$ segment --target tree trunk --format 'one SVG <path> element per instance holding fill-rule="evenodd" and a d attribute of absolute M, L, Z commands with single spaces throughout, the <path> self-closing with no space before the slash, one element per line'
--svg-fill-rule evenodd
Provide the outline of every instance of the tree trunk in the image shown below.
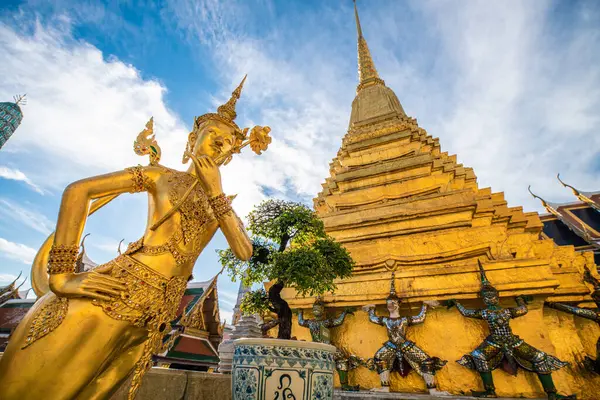
<path fill-rule="evenodd" d="M 291 339 L 292 312 L 288 304 L 281 296 L 281 292 L 285 285 L 281 282 L 276 282 L 269 290 L 268 296 L 270 301 L 278 316 L 279 325 L 278 334 L 278 339 Z"/>

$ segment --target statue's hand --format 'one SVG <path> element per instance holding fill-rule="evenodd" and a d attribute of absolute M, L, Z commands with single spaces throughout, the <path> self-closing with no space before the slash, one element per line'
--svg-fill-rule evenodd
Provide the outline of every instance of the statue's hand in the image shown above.
<path fill-rule="evenodd" d="M 212 158 L 205 155 L 198 157 L 190 153 L 187 153 L 193 161 L 197 177 L 202 188 L 209 197 L 213 197 L 222 193 L 221 175 L 218 167 Z"/>
<path fill-rule="evenodd" d="M 451 300 L 447 300 L 444 302 L 443 303 L 447 308 L 448 309 L 452 308 L 452 307 L 456 306 L 457 303 L 455 299 L 449 299 Z"/>
<path fill-rule="evenodd" d="M 370 312 L 368 311 L 375 309 L 375 305 L 371 304 L 372 305 L 366 305 L 362 306 L 362 310 L 366 312 Z"/>
<path fill-rule="evenodd" d="M 354 315 L 354 311 L 357 309 L 354 307 L 347 307 L 343 310 L 347 313 L 346 314 Z"/>
<path fill-rule="evenodd" d="M 524 304 L 529 304 L 532 300 L 533 302 L 533 296 L 529 295 L 520 295 L 515 298 L 520 298 L 526 303 Z"/>
<path fill-rule="evenodd" d="M 432 308 L 432 309 L 440 306 L 440 302 L 435 300 L 429 300 L 422 302 L 430 308 Z"/>
<path fill-rule="evenodd" d="M 98 268 L 92 271 L 80 273 L 68 273 L 51 275 L 49 283 L 52 291 L 59 296 L 64 297 L 88 297 L 94 299 L 110 301 L 113 297 L 120 297 L 121 292 L 126 290 L 126 286 L 118 280 L 106 274 L 110 272 L 112 265 Z"/>

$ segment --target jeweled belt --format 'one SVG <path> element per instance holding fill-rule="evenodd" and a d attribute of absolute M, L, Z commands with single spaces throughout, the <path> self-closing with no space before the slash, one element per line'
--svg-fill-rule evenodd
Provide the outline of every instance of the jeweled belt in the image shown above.
<path fill-rule="evenodd" d="M 93 300 L 93 304 L 102 307 L 105 313 L 116 320 L 126 320 L 139 327 L 147 327 L 154 321 L 158 319 L 170 321 L 175 318 L 176 312 L 186 287 L 188 277 L 178 276 L 168 278 L 140 262 L 127 255 L 121 255 L 104 265 L 112 264 L 111 276 L 121 281 L 128 288 L 120 296 L 109 301 Z"/>

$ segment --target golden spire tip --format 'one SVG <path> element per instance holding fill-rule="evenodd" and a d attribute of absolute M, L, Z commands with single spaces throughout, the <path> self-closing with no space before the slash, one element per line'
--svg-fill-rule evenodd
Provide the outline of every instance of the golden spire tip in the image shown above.
<path fill-rule="evenodd" d="M 354 4 L 355 17 L 357 29 L 358 38 L 360 38 L 363 36 L 359 18 L 356 4 L 356 0 L 353 0 Z"/>

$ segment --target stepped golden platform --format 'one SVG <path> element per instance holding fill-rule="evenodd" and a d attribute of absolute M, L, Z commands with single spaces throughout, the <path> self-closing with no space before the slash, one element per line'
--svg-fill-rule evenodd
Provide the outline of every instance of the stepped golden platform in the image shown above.
<path fill-rule="evenodd" d="M 456 157 L 443 152 L 438 139 L 430 135 L 405 113 L 397 97 L 379 76 L 372 60 L 357 17 L 360 80 L 352 107 L 349 127 L 314 205 L 328 232 L 351 252 L 356 264 L 354 277 L 339 282 L 337 292 L 323 296 L 329 307 L 359 306 L 376 303 L 378 315 L 387 315 L 384 304 L 389 292 L 391 271 L 395 270 L 397 293 L 403 300 L 405 314 L 416 315 L 424 300 L 460 299 L 466 307 L 481 308 L 484 304 L 477 298 L 480 287 L 477 260 L 483 261 L 490 282 L 500 291 L 502 307 L 514 307 L 516 295 L 530 295 L 529 314 L 511 321 L 512 330 L 530 344 L 572 364 L 553 374 L 558 390 L 563 393 L 577 393 L 580 399 L 600 399 L 600 377 L 584 370 L 580 363 L 586 354 L 595 357 L 595 346 L 600 330 L 595 323 L 543 307 L 544 300 L 592 306 L 589 287 L 581 280 L 585 266 L 595 271 L 592 252 L 576 252 L 572 246 L 557 246 L 553 241 L 540 239 L 542 224 L 537 213 L 523 211 L 522 207 L 509 207 L 502 193 L 494 193 L 488 188 L 478 188 L 475 171 L 457 162 Z M 484 321 L 463 318 L 456 309 L 441 306 L 429 310 L 424 324 L 408 328 L 408 336 L 429 354 L 447 360 L 447 364 L 436 376 L 439 388 L 457 395 L 470 393 L 470 389 L 482 389 L 478 374 L 456 363 L 461 356 L 475 349 L 488 333 Z M 369 322 L 367 314 L 359 308 L 341 327 L 332 330 L 332 342 L 359 356 L 370 358 L 387 339 L 385 328 Z M 493 373 L 498 395 L 508 397 L 545 397 L 536 375 L 520 370 L 515 378 L 499 369 Z M 426 392 L 424 382 L 413 372 L 406 379 L 392 372 L 391 391 Z M 379 375 L 362 367 L 350 372 L 350 382 L 368 388 L 379 387 Z M 298 298 L 292 289 L 285 289 L 284 295 L 293 309 L 308 309 L 315 298 Z M 295 324 L 293 333 L 300 339 L 310 340 L 309 331 Z"/>

